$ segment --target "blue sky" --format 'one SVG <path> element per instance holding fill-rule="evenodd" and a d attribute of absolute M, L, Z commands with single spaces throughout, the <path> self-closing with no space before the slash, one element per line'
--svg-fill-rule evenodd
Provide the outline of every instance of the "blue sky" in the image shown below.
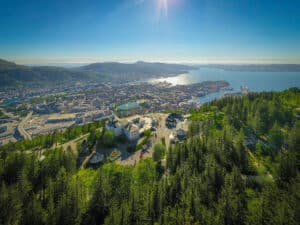
<path fill-rule="evenodd" d="M 0 0 L 0 58 L 11 60 L 21 63 L 52 63 L 114 61 L 131 62 L 135 60 L 198 63 L 216 62 L 233 63 L 300 63 L 300 0 L 170 0 L 47 0 Z"/>

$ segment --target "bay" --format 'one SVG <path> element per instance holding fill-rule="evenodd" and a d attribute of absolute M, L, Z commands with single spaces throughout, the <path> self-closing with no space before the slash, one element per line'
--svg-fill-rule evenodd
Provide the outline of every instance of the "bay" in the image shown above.
<path fill-rule="evenodd" d="M 162 78 L 153 80 L 153 82 L 167 82 L 173 85 L 182 85 L 202 82 L 205 81 L 211 81 L 224 80 L 229 82 L 230 86 L 234 90 L 231 92 L 236 92 L 240 91 L 241 87 L 248 87 L 252 91 L 256 92 L 269 91 L 279 91 L 287 89 L 293 87 L 300 87 L 300 72 L 260 72 L 238 71 L 229 71 L 221 69 L 209 68 L 205 68 L 201 67 L 201 68 L 197 70 L 191 71 L 189 73 L 183 74 L 173 77 Z M 222 90 L 221 92 L 209 94 L 198 99 L 202 103 L 208 102 L 216 98 L 222 97 L 227 91 Z"/>

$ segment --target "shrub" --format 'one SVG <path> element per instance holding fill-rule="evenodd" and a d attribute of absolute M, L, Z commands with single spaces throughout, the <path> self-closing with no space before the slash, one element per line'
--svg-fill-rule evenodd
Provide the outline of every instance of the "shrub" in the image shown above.
<path fill-rule="evenodd" d="M 165 146 L 161 144 L 156 144 L 154 147 L 153 157 L 154 161 L 159 161 L 165 156 L 166 150 Z"/>
<path fill-rule="evenodd" d="M 106 147 L 113 147 L 114 145 L 115 140 L 115 136 L 113 132 L 111 131 L 106 131 L 103 137 L 103 142 Z"/>

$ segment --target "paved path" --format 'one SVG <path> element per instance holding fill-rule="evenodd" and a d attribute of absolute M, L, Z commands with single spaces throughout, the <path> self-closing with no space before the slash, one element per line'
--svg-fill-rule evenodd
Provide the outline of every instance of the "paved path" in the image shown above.
<path fill-rule="evenodd" d="M 80 167 L 83 169 L 87 167 L 88 164 L 91 159 L 96 153 L 96 149 L 95 147 L 92 151 L 92 153 L 85 158 Z"/>

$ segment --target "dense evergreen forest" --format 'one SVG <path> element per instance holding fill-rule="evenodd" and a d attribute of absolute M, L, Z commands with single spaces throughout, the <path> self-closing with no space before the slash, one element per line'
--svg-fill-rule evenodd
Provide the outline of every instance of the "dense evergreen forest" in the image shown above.
<path fill-rule="evenodd" d="M 172 145 L 167 151 L 165 157 L 155 157 L 155 161 L 150 158 L 141 161 L 134 166 L 123 166 L 108 162 L 97 168 L 79 168 L 77 162 L 78 150 L 74 149 L 61 150 L 59 144 L 83 135 L 88 135 L 88 146 L 96 145 L 102 134 L 99 130 L 104 124 L 100 122 L 80 127 L 73 127 L 64 132 L 58 132 L 36 138 L 30 141 L 22 141 L 1 147 L 0 158 L 0 224 L 27 224 L 31 225 L 56 224 L 68 225 L 75 224 L 89 225 L 100 224 L 139 224 L 171 224 L 177 225 L 192 224 L 196 225 L 205 224 L 236 224 L 243 225 L 300 224 L 300 89 L 294 88 L 283 92 L 251 93 L 243 97 L 228 97 L 206 104 L 198 110 L 191 111 L 191 122 L 187 139 L 183 142 Z M 52 148 L 41 153 L 40 148 L 45 149 Z"/>

